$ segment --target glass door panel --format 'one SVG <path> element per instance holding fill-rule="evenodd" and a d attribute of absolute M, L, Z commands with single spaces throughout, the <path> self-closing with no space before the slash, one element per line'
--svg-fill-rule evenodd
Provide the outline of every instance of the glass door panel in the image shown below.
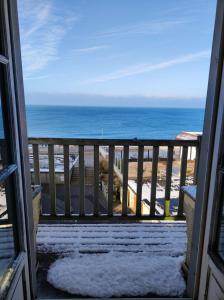
<path fill-rule="evenodd" d="M 221 180 L 219 181 L 220 183 L 219 189 L 220 189 L 219 197 L 220 197 L 219 202 L 218 221 L 217 225 L 217 229 L 215 245 L 215 251 L 221 259 L 224 265 L 224 170 L 221 170 L 220 173 Z"/>
<path fill-rule="evenodd" d="M 7 202 L 6 189 L 4 184 L 0 184 L 0 280 L 11 263 L 15 257 L 16 252 L 15 245 L 14 235 L 13 224 L 11 220 L 10 213 Z"/>

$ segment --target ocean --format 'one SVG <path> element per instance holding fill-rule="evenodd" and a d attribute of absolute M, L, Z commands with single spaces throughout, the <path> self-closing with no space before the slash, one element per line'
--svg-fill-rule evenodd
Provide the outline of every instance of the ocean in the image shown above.
<path fill-rule="evenodd" d="M 174 139 L 177 134 L 182 131 L 202 131 L 204 114 L 204 109 L 174 108 L 138 108 L 116 107 L 89 107 L 59 106 L 27 105 L 28 137 L 35 137 L 92 138 L 111 138 L 124 139 L 128 138 L 149 139 Z"/>

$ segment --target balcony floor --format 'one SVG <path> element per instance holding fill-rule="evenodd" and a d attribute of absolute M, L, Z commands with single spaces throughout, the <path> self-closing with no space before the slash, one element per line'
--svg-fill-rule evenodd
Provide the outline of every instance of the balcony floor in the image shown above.
<path fill-rule="evenodd" d="M 161 222 L 159 223 L 111 224 L 69 224 L 39 225 L 37 240 L 37 245 L 39 265 L 38 277 L 40 298 L 71 298 L 83 296 L 101 297 L 122 296 L 154 297 L 163 296 L 184 296 L 185 284 L 181 269 L 186 249 L 186 226 L 184 222 Z M 47 278 L 54 286 L 48 283 Z M 73 295 L 66 292 L 71 291 Z"/>

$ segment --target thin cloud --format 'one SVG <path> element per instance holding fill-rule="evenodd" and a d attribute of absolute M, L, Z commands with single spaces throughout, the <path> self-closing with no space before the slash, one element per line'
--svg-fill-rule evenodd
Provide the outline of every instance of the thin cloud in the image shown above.
<path fill-rule="evenodd" d="M 109 47 L 108 45 L 98 45 L 100 46 L 95 46 L 84 48 L 75 49 L 73 50 L 75 53 L 86 54 L 95 52 L 100 50 L 105 49 Z"/>
<path fill-rule="evenodd" d="M 110 73 L 100 76 L 81 82 L 81 84 L 86 84 L 99 83 L 106 82 L 123 78 L 128 77 L 134 76 L 139 74 L 148 73 L 153 71 L 165 69 L 178 65 L 200 60 L 206 58 L 208 58 L 210 54 L 210 50 L 206 50 L 194 53 L 185 55 L 177 58 L 172 59 L 155 64 L 141 64 L 132 66 Z"/>
<path fill-rule="evenodd" d="M 58 14 L 57 13 L 52 0 L 43 1 L 27 0 L 21 0 L 19 3 L 19 15 L 20 19 L 21 41 L 22 54 L 23 68 L 25 77 L 30 77 L 45 68 L 47 64 L 59 58 L 58 49 L 62 40 L 66 34 L 71 28 L 74 22 L 78 20 L 79 16 L 71 17 L 67 12 L 63 12 L 63 16 Z"/>
<path fill-rule="evenodd" d="M 27 80 L 40 80 L 44 79 L 49 78 L 49 75 L 44 75 L 40 76 L 42 75 L 38 76 L 32 77 L 27 76 L 29 77 L 24 76 L 24 79 Z"/>
<path fill-rule="evenodd" d="M 142 34 L 158 34 L 171 29 L 175 28 L 180 25 L 188 23 L 188 21 L 184 20 L 156 20 L 154 21 L 147 22 L 141 23 L 139 23 L 131 25 L 114 28 L 113 29 L 97 33 L 94 37 L 99 38 L 105 38 L 122 37 L 131 35 Z"/>

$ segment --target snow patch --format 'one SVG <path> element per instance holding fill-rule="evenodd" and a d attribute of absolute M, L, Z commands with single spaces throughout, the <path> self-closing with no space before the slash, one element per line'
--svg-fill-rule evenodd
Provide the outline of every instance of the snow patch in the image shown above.
<path fill-rule="evenodd" d="M 42 225 L 38 225 L 37 244 L 38 253 L 58 253 L 58 254 L 86 252 L 98 252 L 112 252 L 142 252 L 148 255 L 159 255 L 184 256 L 186 249 L 186 224 L 152 224 L 142 225 L 144 224 L 126 225 L 121 224 L 119 225 L 98 225 L 87 225 L 59 226 L 50 225 L 46 226 Z"/>
<path fill-rule="evenodd" d="M 37 246 L 38 252 L 47 254 L 56 253 L 61 257 L 55 263 L 51 265 L 48 274 L 48 280 L 54 287 L 75 295 L 97 297 L 146 296 L 149 294 L 168 297 L 179 297 L 183 295 L 185 290 L 185 283 L 182 276 L 181 267 L 186 250 L 186 226 L 185 222 L 180 223 L 174 222 L 164 223 L 134 224 L 112 224 L 38 225 Z"/>
<path fill-rule="evenodd" d="M 115 253 L 107 253 L 109 254 L 75 255 L 57 260 L 49 269 L 47 279 L 54 287 L 72 294 L 84 296 L 97 297 L 110 297 L 133 296 L 145 296 L 150 293 L 162 296 L 181 297 L 184 293 L 186 286 L 181 271 L 181 266 L 185 257 L 173 257 L 165 256 L 157 257 L 134 254 L 127 255 Z"/>

